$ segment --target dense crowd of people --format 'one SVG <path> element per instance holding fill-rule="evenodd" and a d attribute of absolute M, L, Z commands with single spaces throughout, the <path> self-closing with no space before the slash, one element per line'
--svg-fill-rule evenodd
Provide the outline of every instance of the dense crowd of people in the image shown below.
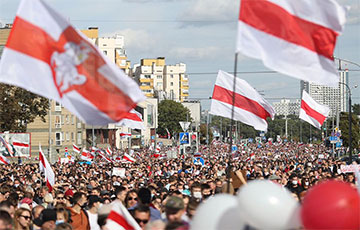
<path fill-rule="evenodd" d="M 241 186 L 245 186 L 251 180 L 268 180 L 278 184 L 289 190 L 300 203 L 308 190 L 313 186 L 325 180 L 332 179 L 343 181 L 355 186 L 356 182 L 354 173 L 342 173 L 341 166 L 347 164 L 333 155 L 330 149 L 326 149 L 323 144 L 275 143 L 238 145 L 238 151 L 233 153 L 229 157 L 227 144 L 215 142 L 207 149 L 204 145 L 200 149 L 202 161 L 195 159 L 191 156 L 179 156 L 175 158 L 154 158 L 150 150 L 143 149 L 139 155 L 133 154 L 136 161 L 132 163 L 120 162 L 106 163 L 99 159 L 94 160 L 91 164 L 79 164 L 79 162 L 64 164 L 54 163 L 52 167 L 56 176 L 55 186 L 50 190 L 44 181 L 44 177 L 40 172 L 38 164 L 18 164 L 0 165 L 0 230 L 7 230 L 13 229 L 18 230 L 36 229 L 51 230 L 55 229 L 62 230 L 95 230 L 106 229 L 107 218 L 114 202 L 121 202 L 128 210 L 134 219 L 142 229 L 188 229 L 199 205 L 219 193 L 235 194 Z M 124 170 L 122 175 L 114 174 L 114 168 Z"/>

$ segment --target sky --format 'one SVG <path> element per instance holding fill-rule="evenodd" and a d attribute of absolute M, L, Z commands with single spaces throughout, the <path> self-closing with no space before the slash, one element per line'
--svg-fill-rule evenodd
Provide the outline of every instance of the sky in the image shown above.
<path fill-rule="evenodd" d="M 240 0 L 100 0 L 46 0 L 49 4 L 71 22 L 77 29 L 84 29 L 95 26 L 99 28 L 99 36 L 111 36 L 118 34 L 125 36 L 125 47 L 128 57 L 132 64 L 139 63 L 140 59 L 147 58 L 166 57 L 166 64 L 186 63 L 190 81 L 190 99 L 201 99 L 203 109 L 208 109 L 210 105 L 210 98 L 218 70 L 233 72 L 237 26 L 237 22 Z M 263 65 L 261 61 L 249 58 L 240 54 L 238 58 L 237 69 L 240 73 L 236 76 L 247 81 L 267 98 L 269 102 L 278 101 L 282 98 L 296 99 L 300 97 L 300 80 L 272 72 Z M 347 23 L 342 34 L 338 39 L 335 56 L 360 64 L 360 0 L 336 0 L 342 5 L 350 6 Z M 0 23 L 12 23 L 20 0 L 0 0 Z M 341 67 L 350 69 L 350 87 L 359 84 L 359 88 L 352 90 L 353 103 L 360 103 L 360 66 L 347 64 Z"/>

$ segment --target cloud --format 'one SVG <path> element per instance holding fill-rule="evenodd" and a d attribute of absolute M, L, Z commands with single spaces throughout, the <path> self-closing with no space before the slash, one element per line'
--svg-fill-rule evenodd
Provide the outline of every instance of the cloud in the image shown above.
<path fill-rule="evenodd" d="M 240 1 L 228 0 L 195 0 L 191 1 L 190 5 L 179 15 L 178 20 L 182 22 L 182 26 L 203 26 L 207 25 L 223 23 L 236 22 L 239 9 L 238 4 L 233 4 Z"/>
<path fill-rule="evenodd" d="M 203 58 L 210 59 L 208 58 L 213 59 L 212 58 L 216 59 L 221 52 L 221 47 L 210 46 L 208 47 L 193 48 L 181 47 L 176 47 L 170 50 L 170 55 L 176 58 L 188 60 L 189 59 L 205 59 Z"/>

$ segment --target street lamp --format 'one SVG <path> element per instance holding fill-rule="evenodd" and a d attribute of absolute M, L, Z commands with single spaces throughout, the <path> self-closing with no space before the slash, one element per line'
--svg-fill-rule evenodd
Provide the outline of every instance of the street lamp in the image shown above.
<path fill-rule="evenodd" d="M 342 82 L 338 82 L 341 84 L 345 85 L 348 91 L 349 97 L 348 103 L 349 109 L 348 117 L 349 127 L 349 159 L 348 163 L 351 164 L 352 160 L 352 110 L 351 93 L 351 88 L 346 84 Z M 357 85 L 355 85 L 354 88 L 357 88 Z"/>

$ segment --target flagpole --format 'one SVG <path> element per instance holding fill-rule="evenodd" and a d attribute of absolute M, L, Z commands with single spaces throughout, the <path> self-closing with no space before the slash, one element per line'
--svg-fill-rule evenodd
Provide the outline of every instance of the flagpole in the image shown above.
<path fill-rule="evenodd" d="M 233 138 L 232 132 L 234 123 L 234 109 L 236 90 L 236 80 L 237 66 L 237 62 L 238 54 L 236 51 L 235 55 L 234 66 L 234 76 L 233 83 L 232 102 L 231 115 L 230 134 L 230 142 L 228 158 L 229 163 L 228 167 L 227 178 L 227 192 L 230 193 L 230 179 L 231 175 L 230 174 L 232 169 L 231 168 L 231 163 Z"/>
<path fill-rule="evenodd" d="M 49 98 L 49 143 L 48 154 L 48 158 L 51 163 L 51 143 L 52 145 L 51 141 L 52 143 L 51 137 L 52 129 L 51 122 L 52 124 L 51 113 L 51 101 Z"/>

